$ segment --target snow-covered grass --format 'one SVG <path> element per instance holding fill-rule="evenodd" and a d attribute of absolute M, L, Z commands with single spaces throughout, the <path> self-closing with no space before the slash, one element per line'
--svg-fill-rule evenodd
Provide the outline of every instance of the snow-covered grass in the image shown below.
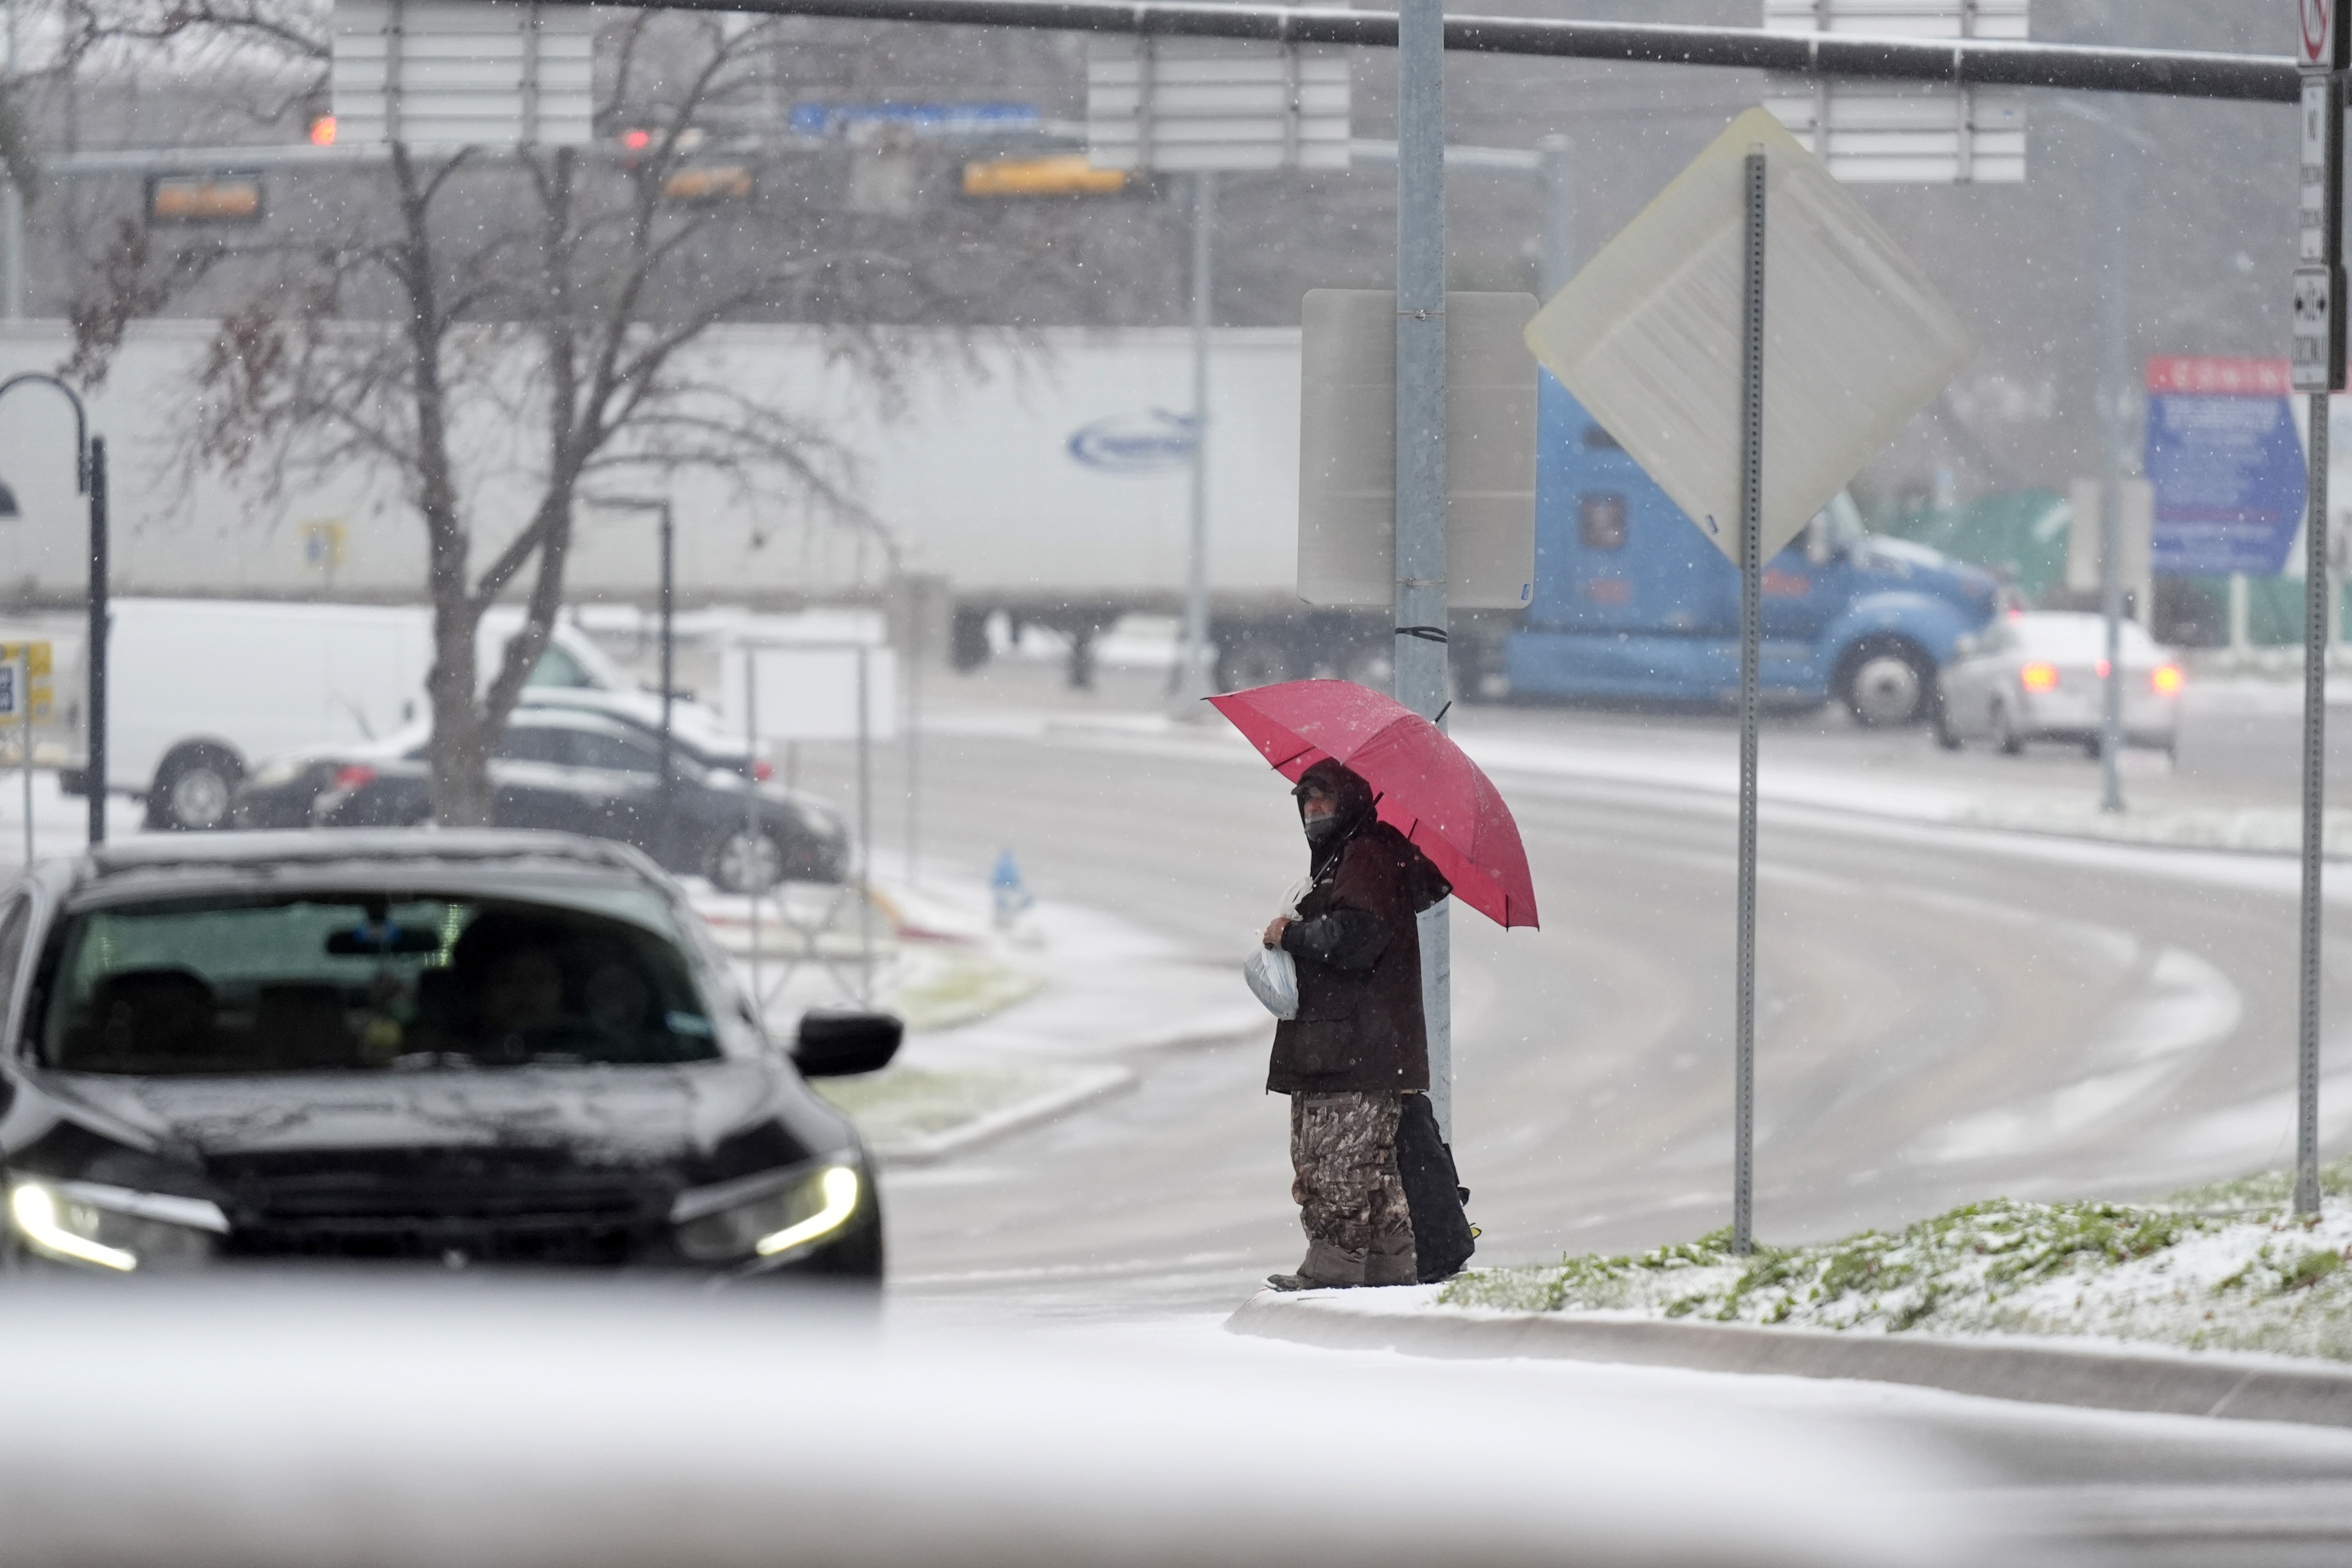
<path fill-rule="evenodd" d="M 2191 1348 L 2262 1351 L 2352 1361 L 2352 1159 L 2326 1168 L 2323 1214 L 2306 1218 L 2288 1212 L 2286 1177 L 2275 1173 L 2182 1193 L 2164 1205 L 2032 1203 L 2001 1199 L 1967 1206 L 1891 1233 L 1868 1232 L 1815 1247 L 1783 1249 L 1760 1246 L 1746 1259 L 1729 1254 L 1727 1230 L 1634 1257 L 1573 1256 L 1549 1267 L 1482 1269 L 1461 1276 L 1441 1293 L 1440 1305 L 1536 1311 L 1626 1310 L 1672 1318 L 1871 1331 L 2009 1332 L 2158 1342 Z"/>

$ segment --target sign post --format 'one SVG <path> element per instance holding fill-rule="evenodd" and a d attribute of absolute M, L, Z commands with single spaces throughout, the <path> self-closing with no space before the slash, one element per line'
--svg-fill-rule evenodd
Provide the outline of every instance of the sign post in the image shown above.
<path fill-rule="evenodd" d="M 1927 279 L 1822 165 L 1764 109 L 1742 114 L 1534 318 L 1525 336 L 1538 358 L 1685 511 L 1741 575 L 1741 740 L 1734 1039 L 1733 1238 L 1736 1251 L 1752 1248 L 1758 719 L 1760 703 L 1760 595 L 1763 569 L 1909 418 L 1936 397 L 1971 349 L 1965 328 Z M 1810 355 L 1801 346 L 1827 341 L 1855 345 L 1843 356 Z M 1768 258 L 1774 332 L 1764 332 Z M 1767 226 L 1767 196 L 1785 221 Z"/>
<path fill-rule="evenodd" d="M 18 721 L 24 813 L 24 864 L 29 868 L 36 855 L 33 819 L 34 723 L 50 715 L 53 700 L 51 645 L 45 640 L 0 645 L 0 718 Z"/>
<path fill-rule="evenodd" d="M 1734 1202 L 1732 1251 L 1743 1257 L 1752 1251 L 1755 957 L 1758 763 L 1762 556 L 1762 492 L 1767 158 L 1761 145 L 1751 148 L 1745 156 L 1740 459 L 1740 568 L 1741 572 L 1740 764 L 1738 868 Z"/>
<path fill-rule="evenodd" d="M 2321 890 L 2326 647 L 2331 594 L 2328 558 L 2329 395 L 2345 385 L 2345 323 L 2342 311 L 2344 73 L 2352 55 L 2352 0 L 2297 0 L 2302 79 L 2300 238 L 2293 299 L 2293 386 L 2310 397 L 2305 531 L 2306 549 L 2297 1079 L 2297 1149 L 2294 1202 L 2297 1214 L 2319 1211 L 2317 1090 L 2321 994 Z"/>

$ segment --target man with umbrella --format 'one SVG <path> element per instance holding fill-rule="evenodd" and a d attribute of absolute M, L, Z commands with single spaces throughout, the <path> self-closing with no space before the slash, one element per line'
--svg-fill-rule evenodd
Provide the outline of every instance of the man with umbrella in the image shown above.
<path fill-rule="evenodd" d="M 1209 699 L 1295 787 L 1293 791 L 1310 847 L 1309 889 L 1262 937 L 1293 957 L 1299 1005 L 1277 1027 L 1266 1088 L 1290 1096 L 1294 1184 L 1308 1248 L 1297 1273 L 1269 1277 L 1276 1289 L 1401 1284 L 1448 1277 L 1471 1256 L 1471 1237 L 1451 1157 L 1432 1106 L 1418 915 L 1451 894 L 1506 927 L 1537 925 L 1533 889 L 1517 825 L 1491 782 L 1434 723 L 1388 697 L 1347 681 L 1307 679 Z"/>
<path fill-rule="evenodd" d="M 1328 757 L 1307 769 L 1293 790 L 1310 849 L 1311 888 L 1297 904 L 1297 918 L 1276 917 L 1263 940 L 1292 954 L 1298 974 L 1298 1015 L 1277 1025 L 1266 1088 L 1290 1096 L 1294 1185 L 1308 1247 L 1297 1274 L 1270 1277 L 1276 1289 L 1409 1284 L 1417 1280 L 1415 1237 L 1396 1154 L 1406 1096 L 1424 1093 L 1429 1077 L 1417 915 L 1451 891 L 1442 874 L 1394 828 L 1378 820 L 1372 791 L 1361 777 Z"/>

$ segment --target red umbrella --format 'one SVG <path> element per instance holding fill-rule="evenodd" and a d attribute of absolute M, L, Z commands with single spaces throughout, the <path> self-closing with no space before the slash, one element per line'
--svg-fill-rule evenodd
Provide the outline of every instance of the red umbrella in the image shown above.
<path fill-rule="evenodd" d="M 1455 897 L 1504 926 L 1538 926 L 1537 908 L 1524 848 L 1512 814 L 1487 776 L 1435 725 L 1389 697 L 1345 680 L 1316 679 L 1280 683 L 1208 699 L 1281 773 L 1293 781 L 1326 756 L 1338 761 L 1365 779 L 1379 798 L 1378 816 L 1415 844 L 1453 884 Z"/>

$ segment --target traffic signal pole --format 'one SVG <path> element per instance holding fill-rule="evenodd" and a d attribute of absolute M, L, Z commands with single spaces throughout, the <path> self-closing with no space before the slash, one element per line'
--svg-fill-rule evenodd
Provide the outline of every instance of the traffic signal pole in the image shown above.
<path fill-rule="evenodd" d="M 1443 0 L 1404 0 L 1398 19 L 1398 196 L 1396 362 L 1393 695 L 1424 718 L 1441 721 L 1447 701 L 1445 265 L 1443 71 L 1445 40 Z M 1419 916 L 1432 1103 L 1442 1138 L 1453 1137 L 1449 906 L 1444 901 Z"/>

